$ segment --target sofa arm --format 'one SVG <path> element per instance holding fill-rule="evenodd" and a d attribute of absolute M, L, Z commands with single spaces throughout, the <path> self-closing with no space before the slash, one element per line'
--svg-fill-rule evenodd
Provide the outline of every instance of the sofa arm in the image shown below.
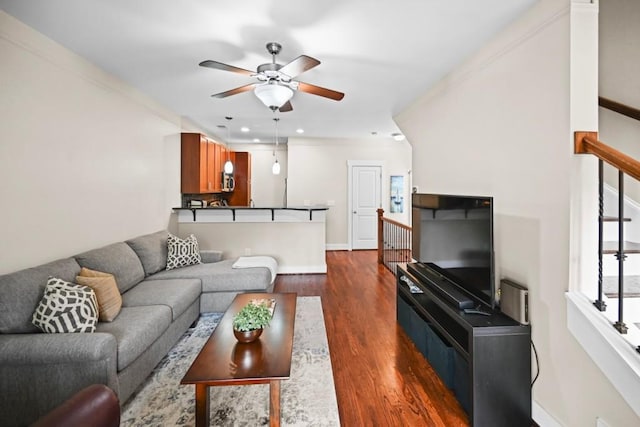
<path fill-rule="evenodd" d="M 201 258 L 203 263 L 213 263 L 218 262 L 222 260 L 222 251 L 214 250 L 200 250 L 200 252 Z"/>
<path fill-rule="evenodd" d="M 88 426 L 97 427 L 118 427 L 120 423 L 120 408 L 118 398 L 112 390 L 103 384 L 93 384 L 75 394 L 69 399 L 38 420 L 32 427 L 55 427 L 59 426 L 72 427 L 84 427 Z"/>
<path fill-rule="evenodd" d="M 39 417 L 45 414 L 80 390 L 94 383 L 105 384 L 118 393 L 117 364 L 117 344 L 114 335 L 103 333 L 43 334 L 12 334 L 0 335 L 0 397 L 0 425 L 23 425 L 32 423 Z"/>

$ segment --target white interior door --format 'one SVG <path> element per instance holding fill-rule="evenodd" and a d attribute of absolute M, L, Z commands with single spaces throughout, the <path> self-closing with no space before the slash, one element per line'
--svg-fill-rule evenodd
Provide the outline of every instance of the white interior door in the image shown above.
<path fill-rule="evenodd" d="M 377 249 L 377 210 L 381 205 L 381 178 L 382 170 L 381 166 L 364 166 L 354 166 L 352 169 L 352 213 L 352 249 Z"/>

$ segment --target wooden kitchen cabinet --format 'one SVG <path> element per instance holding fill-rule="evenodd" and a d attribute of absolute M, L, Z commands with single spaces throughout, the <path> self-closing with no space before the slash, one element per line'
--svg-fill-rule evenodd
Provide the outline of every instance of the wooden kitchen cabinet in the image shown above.
<path fill-rule="evenodd" d="M 222 192 L 222 168 L 220 163 L 221 153 L 221 145 L 214 142 L 215 141 L 210 141 L 210 145 L 208 147 L 208 157 L 211 192 Z"/>
<path fill-rule="evenodd" d="M 219 166 L 221 171 L 224 172 L 224 166 L 230 153 L 227 147 L 223 145 L 220 146 L 220 151 Z"/>
<path fill-rule="evenodd" d="M 220 145 L 214 141 L 201 134 L 195 133 L 181 133 L 181 192 L 185 194 L 199 194 L 220 192 L 222 181 L 220 162 Z"/>
<path fill-rule="evenodd" d="M 248 152 L 234 152 L 234 173 L 235 187 L 229 198 L 229 204 L 232 206 L 249 206 L 251 199 L 251 154 Z"/>

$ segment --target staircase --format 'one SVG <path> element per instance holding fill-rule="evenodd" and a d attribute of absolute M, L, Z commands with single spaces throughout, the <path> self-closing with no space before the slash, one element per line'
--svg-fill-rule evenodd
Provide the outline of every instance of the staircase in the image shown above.
<path fill-rule="evenodd" d="M 640 160 L 598 140 L 598 132 L 586 131 L 575 131 L 574 136 L 574 153 L 579 154 L 591 154 L 598 158 L 599 222 L 598 239 L 598 282 L 597 297 L 592 305 L 612 322 L 615 329 L 640 352 L 640 225 L 640 205 L 625 196 L 624 183 L 625 176 L 634 179 L 636 184 L 640 181 Z M 599 96 L 599 106 L 640 121 L 640 110 Z M 617 197 L 617 192 L 604 184 L 604 166 L 605 162 L 616 169 L 618 173 L 618 190 L 623 197 Z M 615 220 L 609 219 L 605 222 L 605 217 L 611 217 Z M 625 320 L 625 307 L 627 316 Z"/>

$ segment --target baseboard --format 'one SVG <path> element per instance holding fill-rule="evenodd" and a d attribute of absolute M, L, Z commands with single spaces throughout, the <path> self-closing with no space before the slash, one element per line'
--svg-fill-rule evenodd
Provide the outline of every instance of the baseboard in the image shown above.
<path fill-rule="evenodd" d="M 278 274 L 327 274 L 327 267 L 326 263 L 321 265 L 307 266 L 284 266 L 280 265 L 278 268 Z"/>
<path fill-rule="evenodd" d="M 340 244 L 338 243 L 334 243 L 332 244 L 326 244 L 326 250 L 329 251 L 336 251 L 349 250 L 351 249 L 348 243 L 344 243 Z"/>
<path fill-rule="evenodd" d="M 556 421 L 553 417 L 546 412 L 543 407 L 538 404 L 534 399 L 532 402 L 532 417 L 534 421 L 538 426 L 543 427 L 562 427 L 562 425 Z"/>

